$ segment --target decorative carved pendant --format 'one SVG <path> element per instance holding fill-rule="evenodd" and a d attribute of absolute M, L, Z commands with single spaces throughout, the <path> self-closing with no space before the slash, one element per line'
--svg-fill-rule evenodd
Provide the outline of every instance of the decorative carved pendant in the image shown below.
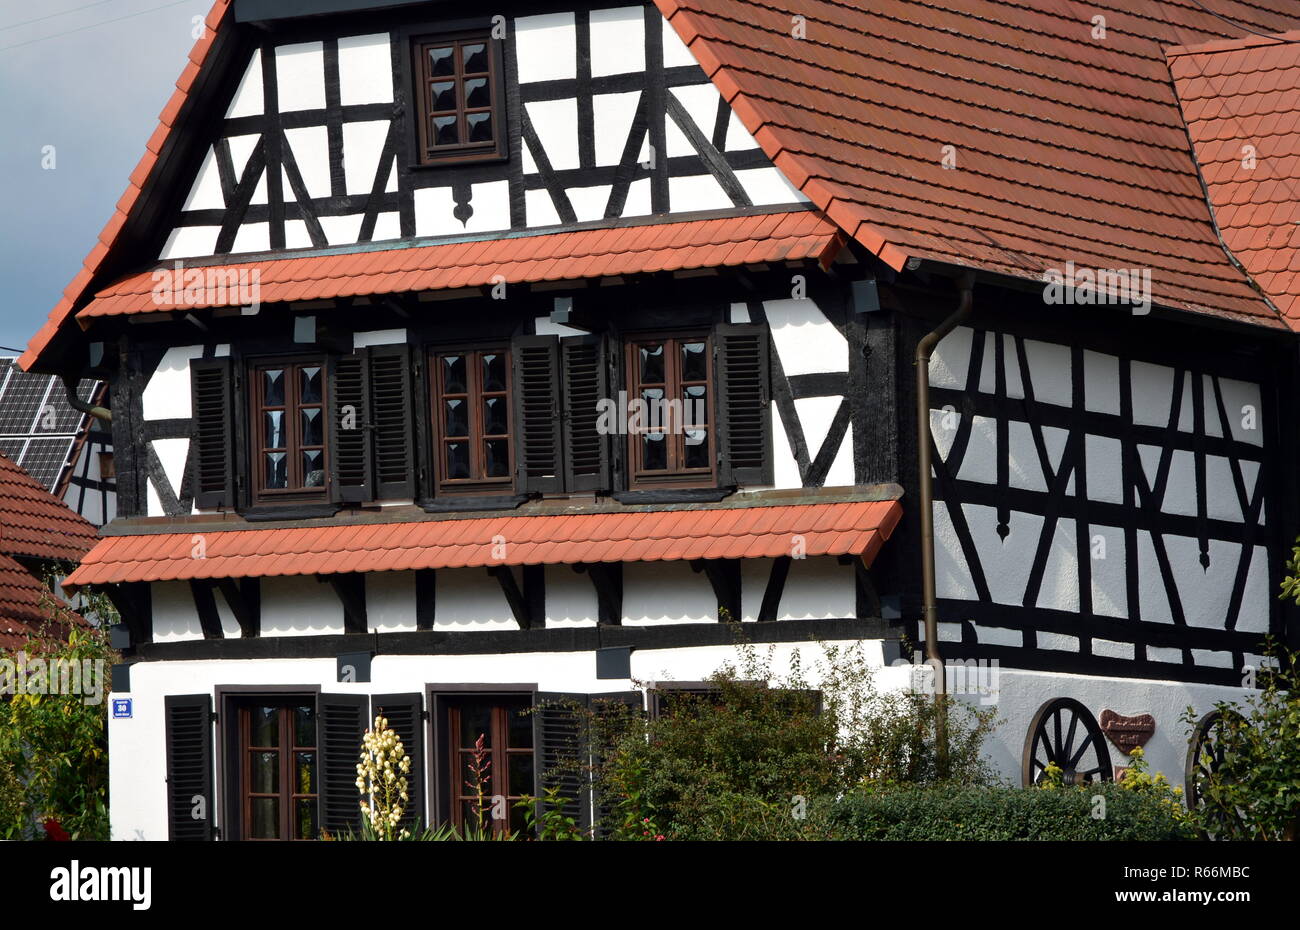
<path fill-rule="evenodd" d="M 1133 716 L 1124 716 L 1105 708 L 1100 715 L 1100 727 L 1113 744 L 1126 753 L 1144 745 L 1153 735 L 1155 728 L 1155 719 L 1150 713 Z"/>

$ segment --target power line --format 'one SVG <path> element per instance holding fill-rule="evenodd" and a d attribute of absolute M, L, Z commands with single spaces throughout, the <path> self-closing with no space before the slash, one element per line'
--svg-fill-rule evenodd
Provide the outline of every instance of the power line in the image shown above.
<path fill-rule="evenodd" d="M 44 21 L 50 19 L 78 12 L 95 7 L 103 5 L 112 0 L 97 0 L 95 2 L 71 9 L 4 26 L 0 26 L 0 31 L 4 31 Z"/>
<path fill-rule="evenodd" d="M 174 1 L 159 6 L 95 23 L 63 31 L 12 45 L 0 47 L 0 52 L 4 52 L 33 44 L 103 26 L 187 3 L 193 2 L 193 0 L 172 0 Z"/>

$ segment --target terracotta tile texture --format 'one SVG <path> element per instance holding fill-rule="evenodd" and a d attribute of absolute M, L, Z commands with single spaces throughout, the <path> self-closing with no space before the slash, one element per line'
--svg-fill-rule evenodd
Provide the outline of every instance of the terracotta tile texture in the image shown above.
<path fill-rule="evenodd" d="M 1222 237 L 1227 246 L 1276 305 L 1291 328 L 1300 329 L 1300 30 L 1271 39 L 1257 36 L 1167 50 L 1169 65 Z"/>
<path fill-rule="evenodd" d="M 898 269 L 910 258 L 933 259 L 1033 279 L 1068 262 L 1091 268 L 1151 268 L 1153 297 L 1158 304 L 1278 327 L 1284 324 L 1228 256 L 1216 234 L 1190 149 L 1163 50 L 1242 34 L 1190 0 L 1092 0 L 1084 5 L 1052 0 L 872 0 L 868 3 L 799 0 L 654 0 L 773 162 L 825 213 L 870 250 Z M 1289 0 L 1205 5 L 1266 34 L 1300 27 L 1300 6 Z M 1278 259 L 1270 266 L 1294 284 L 1296 269 Z M 1093 16 L 1105 16 L 1106 37 L 1093 38 Z M 951 146 L 956 167 L 944 169 L 944 146 Z"/>
<path fill-rule="evenodd" d="M 838 228 L 817 212 L 800 210 L 781 214 L 723 218 L 677 223 L 641 225 L 449 244 L 238 263 L 195 270 L 256 274 L 262 303 L 481 286 L 503 279 L 507 284 L 548 280 L 568 280 L 658 271 L 812 259 L 829 264 L 843 243 Z M 170 290 L 155 300 L 153 271 L 133 275 L 103 290 L 77 315 L 79 319 L 206 306 L 238 306 L 238 288 L 231 289 L 215 303 L 174 304 Z M 673 247 L 658 244 L 665 231 L 676 231 L 685 245 Z"/>
<path fill-rule="evenodd" d="M 97 541 L 98 535 L 94 526 L 51 494 L 23 469 L 0 454 L 0 554 L 11 557 L 46 560 L 78 561 Z"/>
<path fill-rule="evenodd" d="M 205 558 L 192 558 L 194 532 L 103 538 L 66 582 L 65 586 L 140 581 L 481 567 L 507 565 L 780 557 L 791 554 L 793 536 L 802 536 L 807 556 L 854 554 L 871 561 L 897 524 L 903 509 L 898 500 L 736 507 L 655 512 L 479 517 L 394 523 L 205 532 Z M 504 553 L 495 543 L 504 540 Z"/>

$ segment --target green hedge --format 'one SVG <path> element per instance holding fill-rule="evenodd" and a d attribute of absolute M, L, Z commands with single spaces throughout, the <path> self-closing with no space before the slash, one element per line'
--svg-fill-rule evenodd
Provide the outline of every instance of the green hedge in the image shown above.
<path fill-rule="evenodd" d="M 837 801 L 825 803 L 818 814 L 827 834 L 837 839 L 903 841 L 936 840 L 1074 840 L 1139 841 L 1194 839 L 1196 835 L 1154 797 L 1108 785 L 1096 787 L 1047 790 L 1039 789 L 947 787 L 894 789 L 849 795 Z M 1105 798 L 1105 817 L 1093 816 L 1096 794 Z"/>

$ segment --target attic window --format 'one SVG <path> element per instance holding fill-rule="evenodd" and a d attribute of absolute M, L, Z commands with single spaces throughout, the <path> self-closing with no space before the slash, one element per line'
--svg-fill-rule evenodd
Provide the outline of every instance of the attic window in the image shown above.
<path fill-rule="evenodd" d="M 498 158 L 506 155 L 498 44 L 485 32 L 456 36 L 421 37 L 413 42 L 413 54 L 419 122 L 418 134 L 422 164 L 433 165 Z"/>

